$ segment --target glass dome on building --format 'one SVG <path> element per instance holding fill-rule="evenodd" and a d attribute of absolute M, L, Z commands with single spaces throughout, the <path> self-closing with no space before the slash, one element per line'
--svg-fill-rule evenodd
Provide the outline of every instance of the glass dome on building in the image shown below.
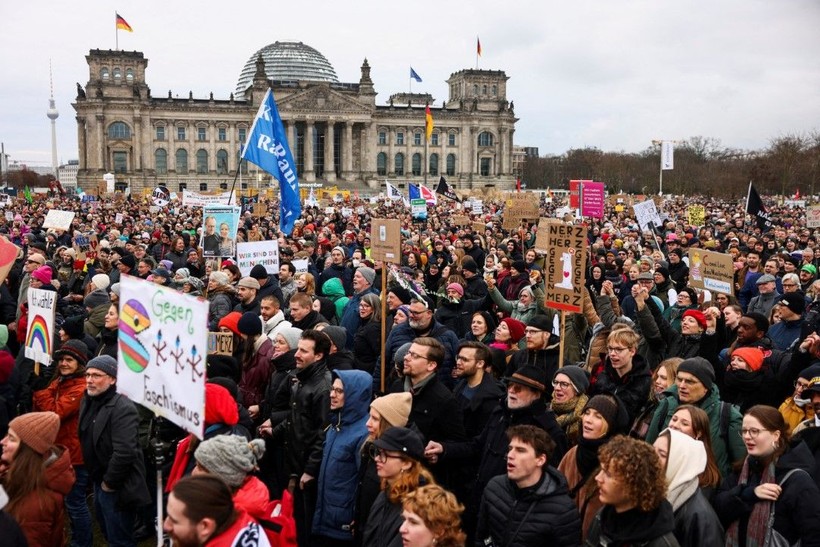
<path fill-rule="evenodd" d="M 278 41 L 262 48 L 253 54 L 244 66 L 237 84 L 236 95 L 242 97 L 246 89 L 252 84 L 256 61 L 260 53 L 264 59 L 266 75 L 269 79 L 284 81 L 317 81 L 338 83 L 338 79 L 334 69 L 325 56 L 315 49 L 301 42 L 291 41 Z"/>

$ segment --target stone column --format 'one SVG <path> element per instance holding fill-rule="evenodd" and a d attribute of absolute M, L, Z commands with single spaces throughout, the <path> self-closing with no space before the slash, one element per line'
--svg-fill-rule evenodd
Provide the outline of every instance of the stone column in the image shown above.
<path fill-rule="evenodd" d="M 289 147 L 290 147 L 292 155 L 294 155 L 294 160 L 295 162 L 296 139 L 296 124 L 295 120 L 289 120 L 286 122 L 286 133 Z"/>
<path fill-rule="evenodd" d="M 472 189 L 472 183 L 477 172 L 478 167 L 477 154 L 477 141 L 476 143 L 478 128 L 475 126 L 471 126 L 465 136 L 468 140 L 467 143 L 463 143 L 463 147 L 466 149 L 466 153 L 469 154 L 469 159 L 468 163 L 469 167 L 469 176 L 470 186 Z"/>
<path fill-rule="evenodd" d="M 133 136 L 134 142 L 132 164 L 133 167 L 131 171 L 142 171 L 142 154 L 143 146 L 142 148 L 143 129 L 141 121 L 141 116 L 137 115 L 133 118 L 134 128 L 134 132 Z"/>
<path fill-rule="evenodd" d="M 342 145 L 342 178 L 347 181 L 351 181 L 353 178 L 352 168 L 353 162 L 353 148 L 352 144 L 353 138 L 353 121 L 345 121 L 345 130 Z"/>
<path fill-rule="evenodd" d="M 228 159 L 226 168 L 229 176 L 237 169 L 237 159 L 234 154 L 238 150 L 238 146 L 236 142 L 236 138 L 237 128 L 236 123 L 230 123 L 227 129 L 229 134 L 228 143 L 229 143 L 228 150 Z"/>
<path fill-rule="evenodd" d="M 76 116 L 77 128 L 78 150 L 78 159 L 79 161 L 78 170 L 83 170 L 87 169 L 87 161 L 86 124 L 85 117 L 81 116 Z"/>
<path fill-rule="evenodd" d="M 334 138 L 335 128 L 333 119 L 329 119 L 326 124 L 324 148 L 324 177 L 328 182 L 332 182 L 336 181 L 336 176 L 334 160 Z"/>
<path fill-rule="evenodd" d="M 511 154 L 512 147 L 508 147 L 509 142 L 508 128 L 502 127 L 500 130 L 500 151 L 498 159 L 496 162 L 495 171 L 495 175 L 498 176 L 508 173 L 507 166 L 507 159 Z"/>
<path fill-rule="evenodd" d="M 305 168 L 304 179 L 307 182 L 314 182 L 315 178 L 313 156 L 313 135 L 314 123 L 310 120 L 306 120 L 305 124 L 304 143 L 304 170 Z"/>
<path fill-rule="evenodd" d="M 369 141 L 369 134 L 374 140 L 371 142 L 376 143 L 375 136 L 375 124 L 371 122 L 370 124 L 363 124 L 360 131 L 360 169 L 357 177 L 364 181 L 370 176 L 374 176 L 376 172 L 376 160 L 375 153 L 372 153 L 368 145 Z"/>
<path fill-rule="evenodd" d="M 396 175 L 395 170 L 395 148 L 396 132 L 394 128 L 388 126 L 388 142 L 387 173 L 387 178 L 395 178 Z"/>
<path fill-rule="evenodd" d="M 105 171 L 106 169 L 106 161 L 107 144 L 104 135 L 104 126 L 105 116 L 101 114 L 97 114 L 95 118 L 96 128 L 97 153 L 98 169 Z"/>

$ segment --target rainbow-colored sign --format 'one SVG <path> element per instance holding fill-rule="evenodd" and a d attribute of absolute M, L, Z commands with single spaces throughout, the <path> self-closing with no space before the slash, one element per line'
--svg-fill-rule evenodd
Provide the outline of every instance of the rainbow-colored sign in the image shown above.
<path fill-rule="evenodd" d="M 28 293 L 29 318 L 27 331 L 25 339 L 25 356 L 41 364 L 50 365 L 52 361 L 54 323 L 55 309 L 57 294 L 53 291 L 29 288 Z"/>

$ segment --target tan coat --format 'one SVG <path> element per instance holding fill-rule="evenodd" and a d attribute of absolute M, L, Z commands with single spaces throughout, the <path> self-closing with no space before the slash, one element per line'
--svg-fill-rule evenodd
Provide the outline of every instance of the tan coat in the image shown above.
<path fill-rule="evenodd" d="M 595 516 L 603 506 L 598 497 L 598 488 L 593 475 L 582 488 L 576 492 L 573 499 L 580 514 L 582 521 L 582 540 L 585 541 L 587 536 L 587 532 Z M 576 459 L 577 446 L 573 446 L 565 455 L 559 464 L 558 469 L 566 477 L 570 493 L 575 492 L 578 484 L 582 479 L 576 464 Z"/>

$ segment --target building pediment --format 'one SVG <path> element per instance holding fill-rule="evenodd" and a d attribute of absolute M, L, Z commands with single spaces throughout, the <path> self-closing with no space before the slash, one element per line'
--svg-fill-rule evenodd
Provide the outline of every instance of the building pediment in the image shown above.
<path fill-rule="evenodd" d="M 276 101 L 280 112 L 304 112 L 314 114 L 325 114 L 371 115 L 371 109 L 349 96 L 331 88 L 327 85 L 318 84 Z"/>

